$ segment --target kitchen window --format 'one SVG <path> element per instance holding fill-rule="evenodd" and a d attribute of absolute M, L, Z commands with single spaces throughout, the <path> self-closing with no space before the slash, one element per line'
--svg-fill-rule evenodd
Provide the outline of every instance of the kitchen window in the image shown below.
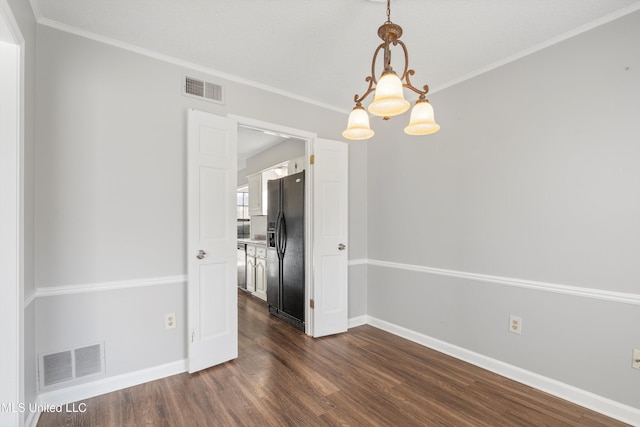
<path fill-rule="evenodd" d="M 250 238 L 250 227 L 249 204 L 249 198 L 248 187 L 242 187 L 237 192 L 237 238 Z"/>

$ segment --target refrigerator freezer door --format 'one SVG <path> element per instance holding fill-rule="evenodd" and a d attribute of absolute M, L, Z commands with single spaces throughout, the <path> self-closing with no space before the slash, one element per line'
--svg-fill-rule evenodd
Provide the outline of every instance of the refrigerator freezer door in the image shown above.
<path fill-rule="evenodd" d="M 286 242 L 282 245 L 285 249 L 282 263 L 281 310 L 304 323 L 305 279 L 304 250 L 305 206 L 304 200 L 305 188 L 305 176 L 304 171 L 296 174 L 282 178 L 282 214 L 287 231 L 282 234 L 286 236 Z"/>
<path fill-rule="evenodd" d="M 281 204 L 281 180 L 268 180 L 267 185 L 267 244 L 269 248 L 276 248 L 276 242 L 277 222 L 278 222 Z"/>

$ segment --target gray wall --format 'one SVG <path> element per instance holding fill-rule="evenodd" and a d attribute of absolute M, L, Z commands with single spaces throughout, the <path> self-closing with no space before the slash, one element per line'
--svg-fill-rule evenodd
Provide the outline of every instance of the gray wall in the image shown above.
<path fill-rule="evenodd" d="M 105 341 L 108 377 L 186 359 L 186 289 L 182 278 L 186 274 L 185 255 L 185 223 L 186 177 L 185 164 L 186 112 L 189 107 L 223 115 L 232 114 L 316 133 L 322 138 L 339 139 L 345 115 L 260 90 L 188 70 L 182 67 L 40 25 L 38 29 L 38 120 L 35 158 L 36 172 L 36 253 L 35 280 L 40 292 L 36 302 L 36 351 L 49 352 Z M 185 73 L 223 84 L 226 90 L 226 105 L 218 105 L 181 96 L 181 84 Z M 175 310 L 179 327 L 170 331 L 164 331 L 164 314 Z M 355 206 L 351 213 L 350 223 L 359 223 L 366 213 L 365 206 Z M 366 174 L 366 162 L 362 159 L 354 165 L 354 174 Z M 361 188 L 349 188 L 352 193 L 366 194 L 364 182 L 360 181 Z M 367 231 L 354 225 L 356 241 Z M 359 243 L 360 253 L 364 253 L 365 244 Z"/>
<path fill-rule="evenodd" d="M 374 261 L 368 272 L 368 315 L 640 409 L 640 371 L 631 369 L 631 350 L 640 346 L 638 300 L 640 277 L 640 147 L 637 123 L 640 112 L 640 12 L 634 13 L 430 96 L 442 131 L 421 139 L 403 135 L 401 119 L 374 123 L 377 134 L 368 147 L 368 257 Z M 523 318 L 523 335 L 506 332 L 510 313 Z M 618 295 L 621 302 L 610 301 Z"/>
<path fill-rule="evenodd" d="M 283 162 L 299 157 L 305 156 L 306 151 L 306 141 L 297 139 L 287 139 L 282 142 L 247 159 L 246 164 L 246 168 L 238 171 L 238 177 L 237 186 L 245 185 L 248 183 L 247 176 L 257 173 Z"/>
<path fill-rule="evenodd" d="M 349 142 L 349 203 L 348 208 L 350 213 L 349 230 L 349 259 L 352 260 L 349 269 L 349 317 L 352 319 L 359 316 L 367 315 L 367 269 L 366 260 L 368 256 L 367 248 L 368 242 L 368 210 L 367 179 L 367 153 L 369 144 L 366 140 Z M 346 128 L 346 117 L 339 120 Z"/>
<path fill-rule="evenodd" d="M 442 132 L 425 138 L 405 137 L 400 119 L 374 123 L 377 137 L 367 143 L 349 143 L 350 317 L 371 316 L 638 408 L 640 374 L 630 368 L 631 347 L 640 347 L 636 326 L 640 321 L 637 305 L 602 298 L 568 294 L 569 287 L 610 296 L 620 293 L 638 294 L 640 234 L 640 158 L 635 120 L 640 114 L 640 61 L 636 44 L 640 36 L 640 13 L 635 13 L 431 96 Z M 62 296 L 40 296 L 27 310 L 25 340 L 36 340 L 26 356 L 105 340 L 108 376 L 131 372 L 186 358 L 184 283 L 168 283 L 185 274 L 185 109 L 195 108 L 221 115 L 233 114 L 317 133 L 322 138 L 339 139 L 347 116 L 211 76 L 199 75 L 225 85 L 227 105 L 221 106 L 180 96 L 180 84 L 187 69 L 42 26 L 38 28 L 37 118 L 35 153 L 29 150 L 35 136 L 27 134 L 26 162 L 35 161 L 35 267 L 29 252 L 26 290 L 66 289 Z M 523 335 L 506 332 L 509 313 L 523 317 Z M 165 332 L 162 318 L 168 310 L 177 311 L 179 329 Z M 93 284 L 134 284 L 120 290 L 85 292 Z M 162 285 L 134 286 L 155 277 L 164 280 Z M 533 281 L 543 284 L 538 290 L 518 286 Z M 10 1 L 20 15 L 26 2 Z M 33 84 L 27 83 L 28 99 L 34 97 Z M 27 397 L 36 395 L 32 385 L 27 384 Z M 28 110 L 27 119 L 34 123 L 34 111 Z M 441 275 L 438 269 L 449 269 L 453 275 Z M 27 32 L 35 31 L 27 18 Z M 127 358 L 134 347 L 137 357 Z"/>

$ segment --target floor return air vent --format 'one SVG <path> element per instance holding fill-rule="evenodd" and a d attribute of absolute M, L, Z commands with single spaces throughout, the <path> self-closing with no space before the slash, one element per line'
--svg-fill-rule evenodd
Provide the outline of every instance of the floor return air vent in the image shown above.
<path fill-rule="evenodd" d="M 101 343 L 88 346 L 47 354 L 41 354 L 39 357 L 39 379 L 40 389 L 45 389 L 60 383 L 76 380 L 81 378 L 105 373 L 104 353 L 104 345 Z"/>

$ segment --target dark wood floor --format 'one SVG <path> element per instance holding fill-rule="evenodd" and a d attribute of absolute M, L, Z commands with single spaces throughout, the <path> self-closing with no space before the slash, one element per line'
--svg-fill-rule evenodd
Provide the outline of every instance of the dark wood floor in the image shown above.
<path fill-rule="evenodd" d="M 369 326 L 354 327 L 348 333 L 319 339 L 310 338 L 291 326 L 268 315 L 265 302 L 241 292 L 239 296 L 239 359 L 192 375 L 184 373 L 83 401 L 87 409 L 86 413 L 43 413 L 37 426 L 322 426 L 326 425 L 359 426 L 622 426 L 622 423 Z"/>

